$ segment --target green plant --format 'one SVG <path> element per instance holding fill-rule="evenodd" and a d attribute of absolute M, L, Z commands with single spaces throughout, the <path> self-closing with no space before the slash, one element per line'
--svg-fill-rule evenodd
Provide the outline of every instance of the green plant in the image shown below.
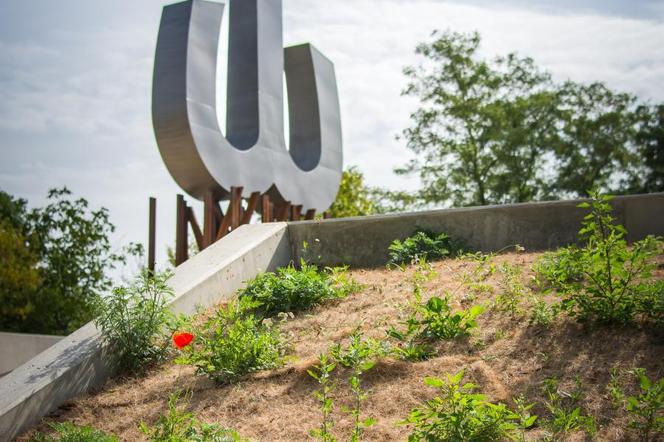
<path fill-rule="evenodd" d="M 495 299 L 495 308 L 500 311 L 509 312 L 513 317 L 519 313 L 519 306 L 526 295 L 527 290 L 523 284 L 521 278 L 521 271 L 518 266 L 505 262 L 503 262 L 500 268 L 502 279 L 500 284 L 501 288 L 501 292 Z"/>
<path fill-rule="evenodd" d="M 581 408 L 578 404 L 583 396 L 580 383 L 577 379 L 577 387 L 572 391 L 563 395 L 559 390 L 557 378 L 549 378 L 544 381 L 543 390 L 546 396 L 544 403 L 550 414 L 550 417 L 544 421 L 545 425 L 552 433 L 556 441 L 561 437 L 581 429 L 585 430 L 590 436 L 594 435 L 595 431 L 594 417 L 583 414 Z"/>
<path fill-rule="evenodd" d="M 302 259 L 299 270 L 291 265 L 287 267 L 277 269 L 276 273 L 263 273 L 248 283 L 247 287 L 240 291 L 239 296 L 256 302 L 256 310 L 266 316 L 272 316 L 280 312 L 296 312 L 306 310 L 327 300 L 341 298 L 358 289 L 359 285 L 349 278 L 344 268 L 331 269 L 326 272 L 320 272 L 316 266 L 308 264 Z"/>
<path fill-rule="evenodd" d="M 64 422 L 60 423 L 52 423 L 48 425 L 54 430 L 55 434 L 50 436 L 40 433 L 36 434 L 30 438 L 30 442 L 119 442 L 118 438 L 112 435 L 109 435 L 101 431 L 88 426 L 77 426 L 70 422 Z"/>
<path fill-rule="evenodd" d="M 0 273 L 0 330 L 27 333 L 37 333 L 67 335 L 94 318 L 96 302 L 111 289 L 112 281 L 109 272 L 116 267 L 126 264 L 129 256 L 141 257 L 142 245 L 130 244 L 126 247 L 119 247 L 111 242 L 111 236 L 115 229 L 105 208 L 91 209 L 87 200 L 73 197 L 68 188 L 50 189 L 47 198 L 48 202 L 45 206 L 28 210 L 26 201 L 0 191 L 0 265 L 3 269 Z"/>
<path fill-rule="evenodd" d="M 558 314 L 558 309 L 554 306 L 550 305 L 544 301 L 536 299 L 533 304 L 531 315 L 529 320 L 529 324 L 537 326 L 548 327 Z"/>
<path fill-rule="evenodd" d="M 375 419 L 370 417 L 361 421 L 361 403 L 367 399 L 369 393 L 362 388 L 361 381 L 361 376 L 367 371 L 373 368 L 378 358 L 385 355 L 387 351 L 378 341 L 363 337 L 359 329 L 350 336 L 348 345 L 344 348 L 341 344 L 337 344 L 331 347 L 330 352 L 333 359 L 340 365 L 351 370 L 351 375 L 349 379 L 349 383 L 354 399 L 353 408 L 346 410 L 352 415 L 354 426 L 351 435 L 351 441 L 356 442 L 361 440 L 365 429 L 371 426 L 375 423 Z"/>
<path fill-rule="evenodd" d="M 101 329 L 103 338 L 111 347 L 117 358 L 120 369 L 131 371 L 138 371 L 147 363 L 160 361 L 166 355 L 168 341 L 163 339 L 174 317 L 166 305 L 173 296 L 173 291 L 167 283 L 170 273 L 158 273 L 153 275 L 145 271 L 134 281 L 133 285 L 116 287 L 109 296 L 101 299 L 98 305 L 98 316 L 95 321 L 97 325 Z"/>
<path fill-rule="evenodd" d="M 430 231 L 418 231 L 402 241 L 397 239 L 392 242 L 388 249 L 389 255 L 389 259 L 388 263 L 393 265 L 408 264 L 414 261 L 422 259 L 428 261 L 434 260 L 446 257 L 460 250 L 460 246 L 452 241 L 450 237 L 444 233 L 434 233 Z"/>
<path fill-rule="evenodd" d="M 180 364 L 194 365 L 199 373 L 205 374 L 218 383 L 229 383 L 246 374 L 259 370 L 275 368 L 283 364 L 286 348 L 286 344 L 277 327 L 273 325 L 271 319 L 262 319 L 253 313 L 258 303 L 244 297 L 222 306 L 196 330 L 196 338 L 193 343 L 182 350 L 182 355 L 175 361 Z"/>
<path fill-rule="evenodd" d="M 168 413 L 159 417 L 153 426 L 149 426 L 141 421 L 140 427 L 142 431 L 148 438 L 149 442 L 239 442 L 244 441 L 235 430 L 226 429 L 214 424 L 208 424 L 200 422 L 192 413 L 178 409 L 178 403 L 181 398 L 181 393 L 177 392 L 169 396 L 168 403 Z M 189 395 L 184 398 L 188 399 Z"/>
<path fill-rule="evenodd" d="M 392 329 L 388 331 L 388 336 L 395 338 L 402 342 L 402 345 L 392 346 L 392 355 L 399 359 L 415 362 L 426 360 L 432 357 L 436 354 L 433 348 L 425 343 L 418 343 L 413 340 L 408 338 Z"/>
<path fill-rule="evenodd" d="M 329 214 L 332 218 L 350 217 L 357 216 L 364 216 L 373 214 L 377 209 L 376 204 L 373 200 L 371 190 L 365 183 L 363 174 L 356 166 L 352 166 L 343 171 L 339 188 L 336 198 L 328 210 Z"/>
<path fill-rule="evenodd" d="M 579 257 L 579 249 L 574 245 L 569 247 L 561 248 L 554 252 L 547 252 L 534 263 L 533 268 L 535 272 L 535 281 L 537 285 L 544 289 L 553 288 L 559 290 L 564 290 L 568 288 L 570 284 L 583 281 L 584 277 L 583 269 Z"/>
<path fill-rule="evenodd" d="M 439 395 L 427 401 L 421 406 L 413 409 L 402 424 L 410 424 L 414 426 L 408 440 L 412 442 L 421 441 L 460 442 L 468 441 L 479 442 L 487 442 L 519 437 L 525 429 L 533 425 L 537 417 L 529 414 L 531 406 L 520 401 L 516 411 L 510 410 L 505 404 L 489 402 L 485 395 L 476 393 L 477 385 L 471 383 L 461 384 L 464 377 L 464 370 L 452 375 L 447 374 L 445 380 L 431 377 L 425 378 L 426 384 L 438 389 Z"/>
<path fill-rule="evenodd" d="M 588 203 L 582 203 L 580 207 L 589 208 L 590 212 L 584 219 L 579 235 L 586 243 L 582 248 L 571 248 L 559 250 L 556 257 L 549 257 L 547 262 L 538 267 L 543 278 L 551 282 L 563 295 L 562 308 L 570 314 L 582 321 L 593 320 L 601 323 L 614 324 L 631 324 L 639 314 L 649 320 L 656 320 L 659 313 L 648 310 L 648 306 L 656 305 L 657 296 L 658 286 L 648 282 L 655 265 L 654 258 L 661 249 L 661 243 L 657 238 L 650 236 L 629 246 L 626 240 L 626 232 L 623 226 L 615 224 L 615 220 L 611 214 L 610 196 L 602 195 L 597 192 L 591 192 L 592 200 Z M 579 272 L 584 275 L 579 280 Z"/>
<path fill-rule="evenodd" d="M 323 442 L 336 442 L 336 438 L 332 435 L 331 431 L 334 426 L 334 421 L 331 416 L 334 405 L 334 400 L 332 393 L 337 386 L 331 379 L 331 375 L 336 366 L 325 353 L 319 356 L 319 365 L 313 370 L 308 370 L 308 374 L 318 382 L 321 388 L 313 393 L 319 402 L 322 414 L 321 426 L 317 429 L 311 430 L 310 434 L 315 438 Z"/>
<path fill-rule="evenodd" d="M 611 371 L 611 381 L 608 387 L 615 404 L 623 407 L 630 417 L 629 427 L 637 431 L 640 440 L 644 442 L 655 441 L 664 434 L 664 377 L 655 382 L 650 380 L 642 368 L 637 368 L 631 371 L 638 384 L 641 391 L 633 395 L 626 394 L 619 382 L 616 369 Z"/>
<path fill-rule="evenodd" d="M 414 313 L 403 323 L 406 327 L 406 331 L 398 331 L 394 327 L 389 330 L 388 335 L 403 341 L 411 336 L 421 340 L 437 339 L 442 340 L 449 340 L 464 336 L 468 336 L 476 326 L 476 319 L 484 310 L 484 306 L 476 305 L 467 310 L 452 311 L 448 296 L 442 298 L 432 297 L 425 303 L 421 302 L 421 297 L 416 294 L 416 302 L 414 306 Z"/>

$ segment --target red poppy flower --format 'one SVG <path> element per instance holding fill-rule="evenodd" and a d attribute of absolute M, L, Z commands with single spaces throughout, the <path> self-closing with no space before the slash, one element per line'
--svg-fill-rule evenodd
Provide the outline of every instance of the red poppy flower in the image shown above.
<path fill-rule="evenodd" d="M 182 349 L 190 344 L 194 338 L 193 334 L 186 332 L 180 332 L 173 334 L 172 339 L 173 343 L 177 348 Z"/>

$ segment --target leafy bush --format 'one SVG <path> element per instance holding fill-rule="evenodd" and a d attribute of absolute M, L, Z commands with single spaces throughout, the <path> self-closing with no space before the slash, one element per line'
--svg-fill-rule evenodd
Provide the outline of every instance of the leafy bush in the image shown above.
<path fill-rule="evenodd" d="M 489 402 L 485 395 L 475 393 L 477 386 L 471 383 L 461 384 L 464 376 L 464 370 L 454 375 L 447 375 L 445 380 L 431 377 L 425 379 L 426 384 L 438 389 L 440 395 L 426 401 L 421 407 L 413 409 L 403 424 L 413 424 L 414 428 L 408 440 L 412 442 L 420 441 L 461 442 L 466 441 L 481 442 L 498 441 L 508 438 L 515 438 L 527 428 L 533 425 L 537 417 L 529 413 L 530 405 L 519 402 L 517 411 L 510 410 L 505 404 Z"/>
<path fill-rule="evenodd" d="M 169 396 L 168 405 L 168 413 L 159 417 L 156 423 L 151 428 L 144 423 L 141 423 L 141 429 L 143 433 L 147 435 L 150 442 L 240 442 L 244 440 L 240 437 L 238 433 L 232 430 L 223 428 L 214 424 L 206 424 L 201 422 L 190 412 L 182 411 L 178 409 L 178 403 L 180 399 L 180 393 L 175 393 Z"/>
<path fill-rule="evenodd" d="M 444 233 L 437 234 L 429 231 L 417 231 L 415 234 L 401 241 L 397 239 L 392 242 L 388 249 L 389 255 L 389 263 L 394 265 L 407 264 L 417 260 L 422 260 L 430 261 L 450 256 L 461 248 L 452 241 L 448 235 Z"/>
<path fill-rule="evenodd" d="M 110 270 L 126 264 L 130 256 L 141 257 L 143 248 L 140 244 L 129 244 L 125 247 L 120 247 L 112 241 L 111 237 L 115 229 L 105 208 L 93 209 L 87 200 L 73 197 L 67 188 L 49 189 L 46 206 L 27 210 L 27 201 L 15 198 L 0 190 L 0 284 L 0 329 L 4 331 L 66 335 L 71 333 L 94 318 L 96 302 L 113 287 Z"/>
<path fill-rule="evenodd" d="M 579 235 L 585 242 L 584 247 L 562 249 L 554 255 L 549 255 L 536 267 L 541 277 L 564 294 L 562 306 L 570 315 L 577 316 L 581 321 L 592 320 L 609 324 L 631 324 L 639 314 L 650 321 L 661 319 L 661 310 L 653 312 L 647 308 L 658 304 L 657 292 L 661 292 L 661 286 L 655 285 L 648 281 L 655 266 L 654 259 L 661 249 L 661 243 L 657 238 L 650 236 L 629 246 L 625 238 L 626 234 L 624 227 L 615 224 L 615 220 L 611 214 L 610 197 L 594 192 L 590 203 L 584 203 L 579 206 L 589 208 L 590 212 L 584 219 Z"/>
<path fill-rule="evenodd" d="M 130 287 L 116 287 L 109 296 L 102 298 L 98 305 L 98 316 L 95 322 L 102 332 L 102 337 L 111 347 L 117 358 L 120 369 L 131 371 L 138 371 L 147 363 L 159 361 L 166 355 L 168 341 L 163 339 L 174 317 L 166 305 L 173 296 L 173 291 L 166 282 L 171 274 L 165 273 L 152 275 L 145 271 Z"/>
<path fill-rule="evenodd" d="M 30 442 L 119 442 L 118 438 L 88 426 L 77 426 L 70 422 L 65 422 L 61 423 L 51 423 L 50 425 L 57 435 L 49 436 L 39 433 L 30 438 Z"/>
<path fill-rule="evenodd" d="M 551 416 L 545 421 L 545 425 L 553 434 L 554 440 L 559 440 L 564 436 L 581 429 L 585 430 L 588 435 L 593 436 L 596 430 L 593 417 L 583 414 L 580 406 L 578 405 L 583 396 L 579 381 L 577 379 L 577 386 L 575 390 L 564 395 L 559 392 L 558 385 L 558 381 L 554 378 L 545 379 L 543 390 L 546 396 L 544 403 Z"/>
<path fill-rule="evenodd" d="M 218 308 L 213 316 L 208 319 L 197 329 L 195 342 L 183 349 L 182 356 L 177 359 L 177 363 L 195 365 L 198 373 L 202 373 L 219 383 L 229 383 L 251 372 L 282 366 L 286 347 L 285 343 L 277 327 L 273 326 L 270 319 L 263 320 L 252 312 L 258 304 L 245 297 Z"/>
<path fill-rule="evenodd" d="M 617 381 L 616 371 L 612 371 L 612 381 L 610 385 L 610 391 L 615 403 L 622 406 L 629 415 L 630 419 L 629 427 L 636 430 L 640 440 L 646 442 L 651 440 L 655 440 L 664 435 L 664 378 L 661 378 L 656 382 L 651 381 L 646 374 L 644 369 L 638 368 L 631 371 L 639 384 L 640 392 L 633 395 L 627 395 Z"/>
<path fill-rule="evenodd" d="M 248 298 L 257 303 L 257 311 L 266 316 L 271 316 L 281 312 L 296 312 L 306 310 L 327 300 L 341 298 L 358 289 L 359 285 L 348 276 L 344 268 L 329 269 L 325 272 L 319 271 L 317 267 L 302 261 L 299 269 L 292 266 L 277 269 L 276 273 L 263 273 L 248 283 L 247 287 L 240 291 L 240 297 Z"/>

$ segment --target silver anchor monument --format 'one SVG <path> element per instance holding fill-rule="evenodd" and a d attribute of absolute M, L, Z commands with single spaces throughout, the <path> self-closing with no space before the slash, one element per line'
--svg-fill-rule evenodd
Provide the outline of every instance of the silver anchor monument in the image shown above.
<path fill-rule="evenodd" d="M 321 212 L 327 209 L 336 196 L 342 173 L 342 138 L 338 95 L 333 64 L 309 43 L 283 49 L 281 0 L 230 0 L 226 137 L 219 127 L 216 107 L 217 57 L 221 23 L 226 5 L 202 0 L 191 0 L 164 7 L 158 37 L 154 68 L 152 116 L 156 139 L 163 159 L 174 180 L 192 197 L 202 200 L 212 193 L 217 200 L 229 198 L 231 187 L 241 187 L 245 198 L 256 192 L 266 193 L 276 202 L 288 202 L 303 209 Z M 290 129 L 289 150 L 286 145 L 284 125 L 283 71 L 287 80 Z"/>

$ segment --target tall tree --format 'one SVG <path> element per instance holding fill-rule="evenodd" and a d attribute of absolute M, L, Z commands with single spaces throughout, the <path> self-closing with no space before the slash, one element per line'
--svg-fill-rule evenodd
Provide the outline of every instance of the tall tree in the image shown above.
<path fill-rule="evenodd" d="M 416 155 L 407 165 L 395 170 L 397 174 L 416 174 L 421 179 L 422 189 L 414 194 L 382 192 L 381 199 L 394 202 L 380 207 L 395 208 L 450 204 L 461 206 L 586 196 L 591 188 L 613 193 L 655 191 L 664 187 L 664 107 L 640 103 L 634 95 L 616 92 L 599 82 L 586 85 L 568 81 L 561 84 L 554 83 L 550 74 L 536 67 L 532 59 L 519 57 L 515 54 L 487 59 L 480 57 L 480 37 L 477 33 L 465 34 L 448 31 L 434 34 L 431 42 L 420 44 L 415 51 L 423 57 L 421 65 L 404 70 L 409 82 L 403 93 L 420 99 L 420 107 L 411 114 L 412 126 L 402 132 L 406 145 Z"/>
<path fill-rule="evenodd" d="M 410 81 L 403 94 L 419 97 L 422 106 L 411 115 L 413 126 L 403 132 L 407 147 L 417 155 L 409 164 L 395 171 L 400 174 L 418 174 L 424 186 L 418 196 L 422 204 L 451 202 L 456 205 L 466 205 L 521 201 L 544 197 L 546 188 L 538 172 L 542 163 L 542 153 L 555 135 L 556 94 L 552 91 L 550 75 L 538 69 L 531 58 L 521 58 L 513 54 L 487 61 L 479 57 L 480 36 L 476 33 L 468 35 L 454 32 L 434 33 L 435 39 L 430 43 L 420 44 L 415 51 L 426 59 L 424 64 L 404 70 Z"/>
<path fill-rule="evenodd" d="M 11 331 L 59 334 L 68 334 L 93 318 L 95 304 L 99 297 L 110 288 L 112 282 L 107 272 L 119 264 L 125 263 L 128 255 L 142 253 L 139 245 L 130 244 L 128 248 L 113 250 L 110 235 L 114 230 L 106 209 L 91 210 L 86 199 L 73 199 L 70 191 L 65 188 L 50 190 L 49 203 L 44 207 L 27 211 L 25 200 L 16 200 L 4 192 L 0 192 L 0 251 L 4 269 L 0 273 L 0 305 L 5 306 L 0 311 L 0 329 Z"/>
<path fill-rule="evenodd" d="M 660 104 L 655 106 L 641 105 L 638 111 L 642 116 L 643 124 L 637 136 L 638 143 L 641 148 L 641 154 L 644 160 L 645 170 L 638 176 L 632 178 L 635 183 L 634 190 L 638 192 L 664 192 L 664 105 Z"/>
<path fill-rule="evenodd" d="M 629 186 L 630 179 L 636 174 L 642 164 L 639 146 L 639 128 L 650 118 L 649 114 L 639 111 L 636 96 L 624 93 L 616 93 L 600 82 L 585 85 L 567 81 L 558 88 L 559 104 L 559 125 L 558 140 L 555 145 L 556 169 L 555 179 L 552 184 L 554 193 L 562 197 L 588 196 L 588 191 L 596 188 L 606 192 L 617 193 L 625 191 Z"/>

